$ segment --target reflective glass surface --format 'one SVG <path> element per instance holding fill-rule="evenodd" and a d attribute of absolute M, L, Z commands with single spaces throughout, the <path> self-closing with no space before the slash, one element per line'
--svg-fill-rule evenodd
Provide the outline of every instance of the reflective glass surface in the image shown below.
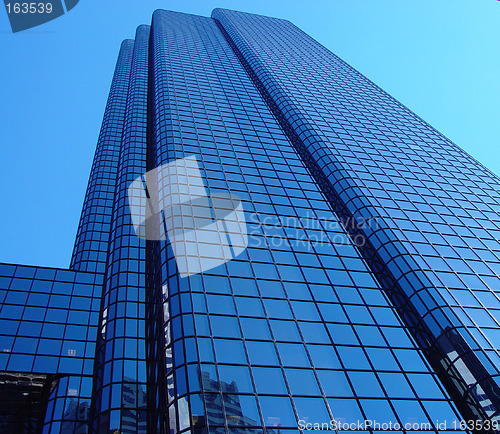
<path fill-rule="evenodd" d="M 408 431 L 456 432 L 469 430 L 459 420 L 490 421 L 487 430 L 494 432 L 500 406 L 499 374 L 500 308 L 498 289 L 500 266 L 500 180 L 398 102 L 286 20 L 216 9 L 211 18 L 159 10 L 154 13 L 151 26 L 139 26 L 135 38 L 122 43 L 104 116 L 69 270 L 0 264 L 0 401 L 31 402 L 22 412 L 3 404 L 0 416 L 7 426 L 21 425 L 47 433 L 123 432 L 128 433 L 300 433 L 315 427 L 359 432 Z M 164 204 L 181 195 L 186 199 L 169 214 L 166 205 L 139 238 L 134 225 L 156 193 Z M 166 167 L 185 170 L 176 182 L 164 174 Z M 146 174 L 153 171 L 158 178 L 152 190 Z"/>

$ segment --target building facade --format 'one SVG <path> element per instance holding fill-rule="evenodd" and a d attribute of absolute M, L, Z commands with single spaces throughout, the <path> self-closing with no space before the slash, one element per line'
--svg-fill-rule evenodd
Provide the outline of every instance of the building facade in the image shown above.
<path fill-rule="evenodd" d="M 125 40 L 121 47 L 93 163 L 69 270 L 0 264 L 0 432 L 87 433 L 299 433 L 314 427 L 359 431 L 498 431 L 500 403 L 500 179 L 382 90 L 287 20 L 216 9 L 211 18 L 159 10 L 154 13 L 151 26 L 139 26 L 134 40 Z"/>

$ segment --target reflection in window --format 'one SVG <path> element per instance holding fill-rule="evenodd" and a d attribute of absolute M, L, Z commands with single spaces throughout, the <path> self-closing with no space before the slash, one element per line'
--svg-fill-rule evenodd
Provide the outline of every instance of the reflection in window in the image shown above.
<path fill-rule="evenodd" d="M 221 383 L 221 390 L 224 390 L 225 385 L 231 385 L 234 393 L 253 393 L 253 388 L 248 367 L 244 366 L 239 366 L 219 365 L 218 367 L 220 383 Z"/>
<path fill-rule="evenodd" d="M 329 423 L 331 419 L 327 410 L 324 400 L 321 398 L 294 398 L 293 400 L 297 409 L 299 419 L 307 423 L 311 423 L 313 424 L 318 423 L 320 424 Z"/>
<path fill-rule="evenodd" d="M 257 407 L 256 401 L 254 396 L 236 395 L 235 394 L 227 395 L 223 394 L 223 400 L 227 422 L 229 426 L 259 426 L 261 425 L 259 413 Z"/>

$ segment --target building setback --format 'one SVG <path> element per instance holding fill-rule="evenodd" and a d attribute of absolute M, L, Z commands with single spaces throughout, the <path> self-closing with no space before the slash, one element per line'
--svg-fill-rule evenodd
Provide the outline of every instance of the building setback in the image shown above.
<path fill-rule="evenodd" d="M 211 18 L 160 10 L 154 13 L 151 26 L 139 26 L 134 40 L 125 40 L 121 46 L 94 158 L 69 270 L 0 263 L 0 432 L 13 433 L 298 433 L 317 424 L 369 433 L 391 427 L 398 431 L 469 431 L 498 432 L 500 347 L 500 179 L 393 98 L 288 21 L 216 8 Z"/>

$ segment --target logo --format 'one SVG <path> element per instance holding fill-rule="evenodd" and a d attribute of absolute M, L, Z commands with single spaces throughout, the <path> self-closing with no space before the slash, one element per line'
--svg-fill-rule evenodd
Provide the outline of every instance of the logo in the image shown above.
<path fill-rule="evenodd" d="M 177 267 L 182 277 L 200 273 L 221 265 L 236 257 L 246 249 L 248 241 L 246 222 L 242 203 L 238 196 L 224 192 L 208 194 L 203 182 L 203 178 L 195 156 L 190 156 L 158 167 L 137 178 L 129 185 L 128 192 L 129 206 L 135 233 L 138 237 L 148 240 L 169 240 L 175 256 Z"/>
<path fill-rule="evenodd" d="M 66 12 L 72 9 L 78 4 L 79 0 L 63 0 L 53 0 L 23 1 L 16 1 L 4 0 L 4 4 L 7 12 L 11 28 L 14 33 L 38 26 L 61 16 Z"/>

